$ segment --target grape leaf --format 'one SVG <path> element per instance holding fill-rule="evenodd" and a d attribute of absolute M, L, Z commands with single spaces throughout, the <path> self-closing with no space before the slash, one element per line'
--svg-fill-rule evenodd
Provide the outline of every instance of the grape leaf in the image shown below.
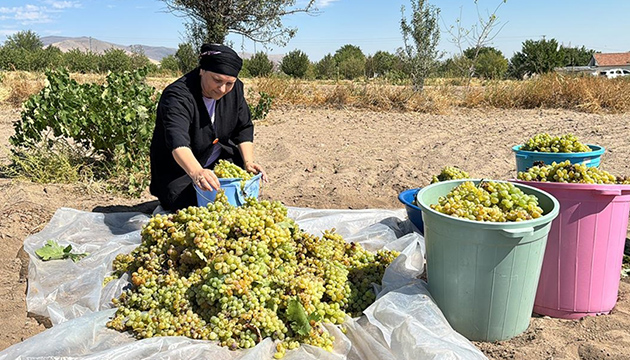
<path fill-rule="evenodd" d="M 75 262 L 88 255 L 87 253 L 71 253 L 72 249 L 72 244 L 65 247 L 60 245 L 54 240 L 48 240 L 46 244 L 34 252 L 44 261 L 65 259 L 69 258 Z"/>
<path fill-rule="evenodd" d="M 311 329 L 310 323 L 306 313 L 300 301 L 296 298 L 293 298 L 288 301 L 287 312 L 287 318 L 290 320 L 292 329 L 300 335 L 305 336 L 309 334 Z"/>

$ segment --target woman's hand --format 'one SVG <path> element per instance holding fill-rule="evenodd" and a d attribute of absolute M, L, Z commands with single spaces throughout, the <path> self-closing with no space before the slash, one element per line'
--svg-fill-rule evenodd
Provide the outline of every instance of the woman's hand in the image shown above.
<path fill-rule="evenodd" d="M 193 180 L 194 185 L 195 185 L 202 190 L 208 191 L 213 190 L 218 190 L 220 187 L 220 183 L 216 175 L 211 170 L 203 168 L 190 174 L 191 179 Z"/>
<path fill-rule="evenodd" d="M 257 174 L 262 173 L 262 180 L 266 183 L 268 182 L 268 178 L 262 166 L 258 164 L 251 161 L 247 161 L 249 162 L 245 162 L 245 170 L 251 173 Z"/>

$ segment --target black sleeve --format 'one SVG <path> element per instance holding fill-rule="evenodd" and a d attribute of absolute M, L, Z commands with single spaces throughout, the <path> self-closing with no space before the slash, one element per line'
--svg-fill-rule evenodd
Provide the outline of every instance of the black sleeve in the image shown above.
<path fill-rule="evenodd" d="M 237 96 L 238 102 L 237 125 L 232 136 L 232 141 L 237 145 L 244 142 L 253 142 L 254 136 L 254 127 L 253 123 L 251 119 L 251 114 L 247 103 L 244 96 L 244 91 L 241 83 L 240 92 L 239 96 Z"/>
<path fill-rule="evenodd" d="M 168 89 L 163 92 L 161 100 L 162 119 L 164 127 L 165 144 L 167 149 L 171 151 L 179 147 L 191 147 L 191 140 L 189 134 L 189 130 L 194 114 L 194 100 L 188 98 L 180 91 Z"/>

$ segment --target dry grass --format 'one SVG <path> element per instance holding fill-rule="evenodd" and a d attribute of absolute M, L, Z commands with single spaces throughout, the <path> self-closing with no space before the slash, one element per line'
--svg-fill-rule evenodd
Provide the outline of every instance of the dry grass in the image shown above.
<path fill-rule="evenodd" d="M 413 91 L 410 85 L 392 85 L 382 81 L 310 81 L 274 77 L 268 78 L 243 79 L 247 90 L 246 97 L 251 104 L 257 101 L 260 91 L 273 97 L 275 105 L 348 107 L 387 111 L 413 111 L 438 114 L 448 113 L 456 107 L 516 109 L 541 108 L 562 108 L 592 113 L 603 112 L 619 113 L 630 111 L 630 78 L 608 79 L 601 77 L 549 74 L 532 79 L 523 81 L 504 80 L 483 82 L 475 79 L 468 85 L 465 79 L 427 79 L 424 91 L 419 93 Z M 17 107 L 31 95 L 37 93 L 45 84 L 45 74 L 22 72 L 5 72 L 0 75 L 0 104 Z M 81 83 L 103 83 L 106 75 L 94 74 L 72 74 L 72 78 Z M 147 78 L 147 83 L 160 91 L 177 78 L 164 76 Z"/>

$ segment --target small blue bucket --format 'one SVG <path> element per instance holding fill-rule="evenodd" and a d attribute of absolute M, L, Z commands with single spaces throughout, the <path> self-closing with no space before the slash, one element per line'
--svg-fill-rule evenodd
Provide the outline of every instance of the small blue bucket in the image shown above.
<path fill-rule="evenodd" d="M 240 206 L 244 204 L 247 197 L 253 197 L 258 199 L 262 174 L 258 174 L 246 182 L 242 190 L 241 187 L 241 178 L 219 178 L 221 189 L 224 191 L 229 203 L 235 206 Z M 197 202 L 198 206 L 207 206 L 208 203 L 214 202 L 217 192 L 213 190 L 209 191 L 199 189 L 196 185 L 194 185 L 197 196 Z"/>
<path fill-rule="evenodd" d="M 567 153 L 539 152 L 519 150 L 524 145 L 520 144 L 513 147 L 512 149 L 515 153 L 516 158 L 517 172 L 527 171 L 536 161 L 543 161 L 545 165 L 550 165 L 554 162 L 559 163 L 568 160 L 573 164 L 583 164 L 589 167 L 598 167 L 601 160 L 601 156 L 606 151 L 603 147 L 596 145 L 586 145 L 593 151 L 589 152 Z"/>
<path fill-rule="evenodd" d="M 398 197 L 399 201 L 404 204 L 409 219 L 412 223 L 418 230 L 420 234 L 424 234 L 424 228 L 422 216 L 421 208 L 415 205 L 414 202 L 416 198 L 417 193 L 422 189 L 420 188 L 406 190 L 400 193 Z"/>

